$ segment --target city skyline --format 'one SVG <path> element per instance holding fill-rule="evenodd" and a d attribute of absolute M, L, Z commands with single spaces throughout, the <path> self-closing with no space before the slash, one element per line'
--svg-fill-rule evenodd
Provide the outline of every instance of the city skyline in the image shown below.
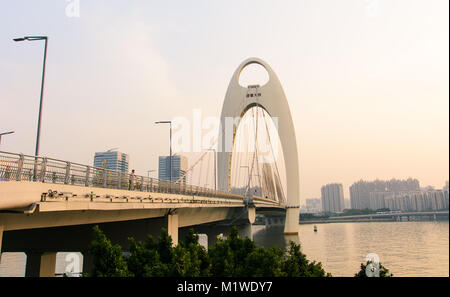
<path fill-rule="evenodd" d="M 418 178 L 423 186 L 431 185 L 440 189 L 448 179 L 448 2 L 380 1 L 377 8 L 365 6 L 364 2 L 311 4 L 298 1 L 287 2 L 282 5 L 261 1 L 255 9 L 251 2 L 205 3 L 194 10 L 184 3 L 131 3 L 126 6 L 117 2 L 96 2 L 80 1 L 79 16 L 67 16 L 67 1 L 42 4 L 16 1 L 1 11 L 4 26 L 0 27 L 0 77 L 4 82 L 0 125 L 3 131 L 15 130 L 14 134 L 2 139 L 0 150 L 33 154 L 35 138 L 43 46 L 39 43 L 13 43 L 12 38 L 34 34 L 44 34 L 49 36 L 41 141 L 41 155 L 92 165 L 92 153 L 103 147 L 120 147 L 131 156 L 130 165 L 141 175 L 157 167 L 159 155 L 168 155 L 168 131 L 153 126 L 153 121 L 178 117 L 192 118 L 192 109 L 200 108 L 204 117 L 218 117 L 228 83 L 237 64 L 250 56 L 259 56 L 270 63 L 279 76 L 293 114 L 300 159 L 300 200 L 319 196 L 321 186 L 337 179 L 344 186 L 344 197 L 350 198 L 348 186 L 359 180 Z M 278 13 L 273 22 L 265 23 L 264 19 L 273 9 Z M 200 15 L 204 22 L 191 23 L 191 19 Z M 195 160 L 194 152 L 189 159 L 189 164 Z M 249 36 L 258 43 L 246 42 Z M 280 54 L 280 46 L 288 49 Z M 245 47 L 231 46 L 246 43 Z M 227 22 L 233 16 L 235 23 Z"/>

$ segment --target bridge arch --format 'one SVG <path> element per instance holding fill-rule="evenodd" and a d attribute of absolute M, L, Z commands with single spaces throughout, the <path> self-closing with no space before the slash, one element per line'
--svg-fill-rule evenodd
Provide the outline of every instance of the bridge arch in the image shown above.
<path fill-rule="evenodd" d="M 237 128 L 232 119 L 241 118 L 247 110 L 253 106 L 258 105 L 268 112 L 271 117 L 278 118 L 278 133 L 282 148 L 285 162 L 287 184 L 286 195 L 287 204 L 285 233 L 292 234 L 297 234 L 298 230 L 299 206 L 300 202 L 299 173 L 299 166 L 298 153 L 295 132 L 292 118 L 289 106 L 284 92 L 280 82 L 277 76 L 270 66 L 264 60 L 257 58 L 249 58 L 241 63 L 234 73 L 227 90 L 221 113 L 218 147 L 218 188 L 222 191 L 231 191 L 231 159 Z M 239 83 L 239 77 L 244 68 L 251 64 L 258 64 L 264 67 L 268 73 L 269 79 L 267 83 L 258 87 L 258 92 L 262 95 L 255 97 L 247 97 L 248 88 L 242 87 Z"/>

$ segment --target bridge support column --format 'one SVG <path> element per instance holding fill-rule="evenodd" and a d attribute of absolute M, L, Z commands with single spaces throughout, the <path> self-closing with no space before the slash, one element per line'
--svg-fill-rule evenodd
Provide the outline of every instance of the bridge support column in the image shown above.
<path fill-rule="evenodd" d="M 293 206 L 295 207 L 288 207 L 286 210 L 286 218 L 284 232 L 285 235 L 298 235 L 299 225 L 299 218 L 300 212 L 299 207 Z"/>
<path fill-rule="evenodd" d="M 27 258 L 26 262 L 25 277 L 54 277 L 56 269 L 56 252 L 48 252 L 26 251 Z"/>
<path fill-rule="evenodd" d="M 252 225 L 255 221 L 256 215 L 256 209 L 253 207 L 249 207 L 245 210 L 247 210 L 248 221 L 246 223 L 239 225 L 237 225 L 238 230 L 238 234 L 240 237 L 245 239 L 247 237 L 253 241 Z"/>
<path fill-rule="evenodd" d="M 167 225 L 168 235 L 170 235 L 174 246 L 178 244 L 178 225 L 179 227 L 178 220 L 178 215 L 176 214 L 169 214 L 167 220 Z"/>
<path fill-rule="evenodd" d="M 40 264 L 40 277 L 53 277 L 55 276 L 56 268 L 56 252 L 46 252 L 41 255 Z"/>

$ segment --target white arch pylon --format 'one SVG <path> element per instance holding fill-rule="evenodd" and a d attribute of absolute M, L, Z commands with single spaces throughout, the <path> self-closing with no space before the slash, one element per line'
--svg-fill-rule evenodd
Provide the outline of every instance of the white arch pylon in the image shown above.
<path fill-rule="evenodd" d="M 285 163 L 287 183 L 286 196 L 287 200 L 286 211 L 286 220 L 284 234 L 298 234 L 300 196 L 299 181 L 299 164 L 297 146 L 295 132 L 291 114 L 285 94 L 277 76 L 269 65 L 264 61 L 258 58 L 249 58 L 240 64 L 240 65 L 234 73 L 228 88 L 223 105 L 221 115 L 218 148 L 218 190 L 227 192 L 231 190 L 231 160 L 237 126 L 233 124 L 235 118 L 241 118 L 249 108 L 257 105 L 265 109 L 271 117 L 278 119 L 278 132 L 282 147 Z M 248 89 L 243 87 L 239 84 L 239 78 L 243 69 L 250 64 L 258 64 L 265 68 L 269 77 L 269 81 L 264 85 L 258 87 L 258 92 L 262 96 L 254 97 L 247 97 Z"/>

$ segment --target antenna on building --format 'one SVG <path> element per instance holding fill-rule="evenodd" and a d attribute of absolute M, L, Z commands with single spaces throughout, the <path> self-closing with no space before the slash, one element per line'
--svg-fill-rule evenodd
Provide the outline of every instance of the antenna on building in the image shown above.
<path fill-rule="evenodd" d="M 112 148 L 108 150 L 107 151 L 107 152 L 111 152 L 118 149 L 119 148 Z"/>

